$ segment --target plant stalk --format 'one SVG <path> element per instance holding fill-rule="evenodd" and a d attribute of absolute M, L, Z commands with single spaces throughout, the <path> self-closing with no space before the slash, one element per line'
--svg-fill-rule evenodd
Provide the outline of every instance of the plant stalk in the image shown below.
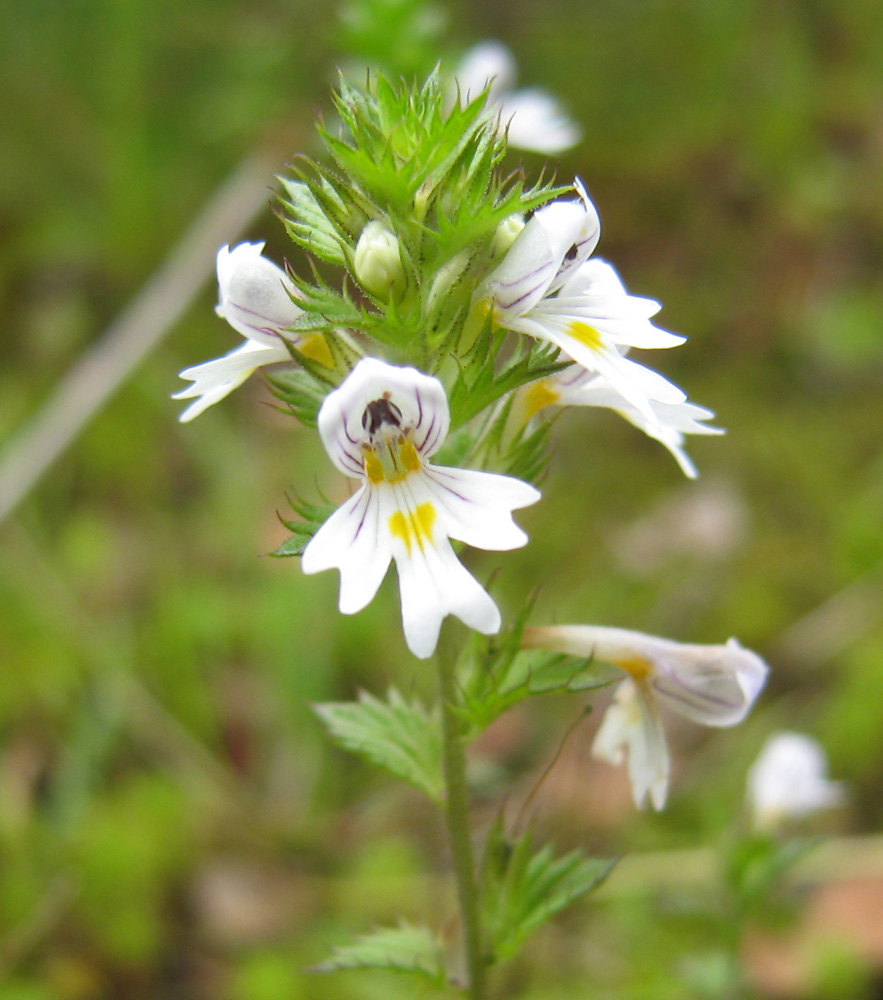
<path fill-rule="evenodd" d="M 459 712 L 460 701 L 455 672 L 457 660 L 449 632 L 450 623 L 444 623 L 437 654 L 442 713 L 444 777 L 446 788 L 446 820 L 458 891 L 469 981 L 467 992 L 470 1000 L 486 1000 L 486 969 L 472 841 L 466 768 L 464 721 Z"/>

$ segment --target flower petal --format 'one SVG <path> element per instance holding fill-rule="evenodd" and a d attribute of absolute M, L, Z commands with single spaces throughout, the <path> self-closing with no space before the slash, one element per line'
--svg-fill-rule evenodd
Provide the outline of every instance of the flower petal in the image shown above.
<path fill-rule="evenodd" d="M 466 101 L 473 100 L 490 85 L 489 103 L 495 103 L 514 83 L 516 72 L 515 60 L 510 50 L 501 41 L 489 40 L 474 46 L 466 53 L 455 72 L 454 77 L 462 99 Z"/>
<path fill-rule="evenodd" d="M 499 116 L 502 124 L 506 127 L 509 145 L 517 148 L 551 155 L 567 150 L 579 143 L 582 137 L 582 131 L 564 112 L 556 98 L 540 88 L 528 88 L 504 94 L 499 103 Z"/>
<path fill-rule="evenodd" d="M 366 440 L 366 416 L 369 404 L 385 399 L 398 410 L 402 425 L 412 428 L 415 447 L 423 458 L 431 456 L 441 445 L 447 435 L 450 421 L 447 399 L 442 384 L 436 379 L 413 368 L 393 366 L 374 358 L 363 358 L 340 386 L 326 397 L 318 415 L 318 426 L 323 443 L 331 459 L 344 474 L 353 477 L 361 476 L 364 466 L 360 444 Z"/>
<path fill-rule="evenodd" d="M 242 243 L 231 249 L 226 245 L 219 250 L 217 257 L 217 271 L 219 287 L 219 301 L 216 312 L 245 337 L 272 346 L 278 342 L 279 334 L 291 327 L 303 311 L 294 303 L 295 287 L 282 269 L 262 255 L 263 243 Z"/>
<path fill-rule="evenodd" d="M 510 511 L 534 504 L 541 498 L 540 492 L 530 485 L 512 477 L 478 471 L 427 466 L 423 477 L 424 487 L 435 502 L 446 534 L 450 537 L 484 550 L 505 551 L 523 546 L 527 541 L 527 535 L 513 521 Z"/>
<path fill-rule="evenodd" d="M 179 422 L 188 422 L 225 397 L 242 383 L 259 367 L 291 359 L 285 346 L 281 344 L 270 347 L 248 340 L 238 348 L 224 356 L 184 370 L 180 373 L 180 377 L 190 380 L 194 383 L 172 396 L 175 399 L 199 398 L 179 415 Z"/>
<path fill-rule="evenodd" d="M 688 402 L 673 405 L 650 401 L 650 407 L 656 420 L 650 422 L 642 412 L 601 377 L 579 370 L 576 377 L 565 371 L 553 381 L 551 389 L 557 396 L 555 403 L 562 406 L 577 405 L 611 408 L 650 437 L 662 443 L 677 460 L 683 472 L 690 478 L 697 478 L 697 470 L 683 448 L 685 434 L 721 434 L 726 432 L 721 428 L 710 426 L 699 422 L 715 417 L 712 411 Z"/>
<path fill-rule="evenodd" d="M 648 796 L 657 810 L 664 808 L 667 795 L 670 770 L 670 761 L 664 730 L 657 710 L 650 697 L 636 684 L 626 679 L 618 687 L 613 704 L 607 710 L 592 747 L 593 756 L 616 765 L 622 764 L 626 756 L 633 798 L 637 807 L 642 809 Z"/>
<path fill-rule="evenodd" d="M 484 589 L 458 560 L 446 538 L 440 538 L 432 545 L 409 553 L 404 546 L 393 541 L 393 552 L 397 565 L 402 606 L 402 621 L 406 641 L 414 656 L 428 658 L 435 650 L 442 621 L 449 614 L 453 614 L 471 628 L 484 634 L 494 634 L 501 627 L 501 615 L 496 605 Z"/>
<path fill-rule="evenodd" d="M 586 259 L 597 244 L 600 234 L 600 220 L 581 183 L 577 181 L 579 200 L 556 200 L 537 210 L 520 233 L 502 261 L 481 288 L 479 296 L 493 301 L 498 320 L 502 326 L 508 326 L 512 320 L 527 313 L 548 294 L 566 280 L 571 271 Z"/>
<path fill-rule="evenodd" d="M 706 726 L 725 727 L 736 725 L 744 719 L 765 684 L 768 669 L 763 660 L 750 650 L 745 649 L 734 639 L 730 639 L 725 646 L 680 645 L 675 643 L 667 655 L 661 655 L 658 660 L 658 670 L 652 681 L 653 688 L 671 710 Z"/>
<path fill-rule="evenodd" d="M 325 522 L 308 544 L 302 556 L 302 570 L 309 575 L 336 567 L 340 572 L 339 610 L 345 614 L 353 614 L 365 607 L 374 597 L 387 571 L 392 555 L 388 532 L 386 528 L 382 495 L 365 484 Z"/>

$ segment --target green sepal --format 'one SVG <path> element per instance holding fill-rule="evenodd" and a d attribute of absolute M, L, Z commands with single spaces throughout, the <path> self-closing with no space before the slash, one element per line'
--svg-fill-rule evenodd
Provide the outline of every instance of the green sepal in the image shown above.
<path fill-rule="evenodd" d="M 540 483 L 544 477 L 549 459 L 549 441 L 551 434 L 552 420 L 541 421 L 533 430 L 521 429 L 504 450 L 501 446 L 499 451 L 501 472 L 535 484 Z"/>
<path fill-rule="evenodd" d="M 490 332 L 488 322 L 467 356 L 461 360 L 459 373 L 449 395 L 452 428 L 458 428 L 504 396 L 531 382 L 556 374 L 570 366 L 570 362 L 554 361 L 555 351 L 543 345 L 532 344 L 521 357 L 497 370 L 496 359 L 504 338 Z"/>
<path fill-rule="evenodd" d="M 461 673 L 461 688 L 463 695 L 463 708 L 471 738 L 477 737 L 501 715 L 529 697 L 550 694 L 569 694 L 599 689 L 616 681 L 622 675 L 617 669 L 592 658 L 578 658 L 563 654 L 538 651 L 522 651 L 521 646 L 523 631 L 535 599 L 534 594 L 509 631 L 490 638 L 474 636 Z"/>
<path fill-rule="evenodd" d="M 290 506 L 302 520 L 291 521 L 284 518 L 277 512 L 280 522 L 292 532 L 292 536 L 285 541 L 273 552 L 268 554 L 274 557 L 282 557 L 301 556 L 308 543 L 328 518 L 334 513 L 335 507 L 325 500 L 322 504 L 311 503 L 296 496 L 288 498 Z"/>
<path fill-rule="evenodd" d="M 442 766 L 442 735 L 439 715 L 436 711 L 428 712 L 418 700 L 407 701 L 395 688 L 390 688 L 386 702 L 361 691 L 357 702 L 323 703 L 315 705 L 314 709 L 326 726 L 331 736 L 339 745 L 417 787 L 439 805 L 444 801 L 444 782 Z"/>
<path fill-rule="evenodd" d="M 265 375 L 273 395 L 285 406 L 277 407 L 293 416 L 308 427 L 316 428 L 318 412 L 327 394 L 339 385 L 360 356 L 352 345 L 343 339 L 339 333 L 329 332 L 322 335 L 331 357 L 332 363 L 331 367 L 310 357 L 301 351 L 296 342 L 288 339 L 284 341 L 292 360 L 298 364 L 298 368 L 285 368 L 269 372 Z"/>
<path fill-rule="evenodd" d="M 292 415 L 307 427 L 313 428 L 317 427 L 317 415 L 326 394 L 309 374 L 296 368 L 272 373 L 267 373 L 265 377 L 272 393 L 284 405 L 277 408 Z"/>
<path fill-rule="evenodd" d="M 513 958 L 534 931 L 573 902 L 598 887 L 611 872 L 617 860 L 590 858 L 578 849 L 558 858 L 549 844 L 534 851 L 532 832 L 528 831 L 513 840 L 506 835 L 503 823 L 500 818 L 490 832 L 486 846 L 481 878 L 482 903 L 487 943 L 492 962 L 504 961 Z"/>
<path fill-rule="evenodd" d="M 366 317 L 364 310 L 349 297 L 345 286 L 342 294 L 324 282 L 315 272 L 315 284 L 308 283 L 292 274 L 292 279 L 301 294 L 296 301 L 302 312 L 288 329 L 295 334 L 322 333 L 326 335 L 331 334 L 340 329 L 365 329 Z"/>
<path fill-rule="evenodd" d="M 374 969 L 415 975 L 428 980 L 440 988 L 446 986 L 445 955 L 444 944 L 435 932 L 424 926 L 413 925 L 403 921 L 397 928 L 381 928 L 361 936 L 352 944 L 336 947 L 329 959 L 314 967 L 311 971 L 322 972 L 363 969 Z"/>
<path fill-rule="evenodd" d="M 443 87 L 437 74 L 433 73 L 421 88 L 414 90 L 403 82 L 394 86 L 380 74 L 370 79 L 368 92 L 357 90 L 342 81 L 336 100 L 337 110 L 350 135 L 344 139 L 320 129 L 324 142 L 339 168 L 354 181 L 372 203 L 396 217 L 405 218 L 414 211 L 414 196 L 421 191 L 421 198 L 429 198 L 455 167 L 468 147 L 475 147 L 492 128 L 482 116 L 487 95 L 482 95 L 464 108 L 456 107 L 445 115 Z"/>

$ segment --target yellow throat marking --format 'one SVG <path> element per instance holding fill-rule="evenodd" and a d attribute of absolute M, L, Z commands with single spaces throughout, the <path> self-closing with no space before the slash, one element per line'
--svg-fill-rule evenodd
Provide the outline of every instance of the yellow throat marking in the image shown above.
<path fill-rule="evenodd" d="M 635 682 L 640 683 L 647 680 L 654 672 L 654 667 L 651 661 L 643 657 L 633 655 L 632 657 L 624 658 L 615 661 L 616 665 L 628 673 L 632 677 Z"/>
<path fill-rule="evenodd" d="M 413 443 L 409 437 L 399 439 L 388 438 L 376 448 L 366 448 L 364 452 L 366 475 L 372 483 L 376 484 L 382 481 L 397 483 L 405 479 L 409 473 L 418 470 L 421 464 L 419 456 Z"/>
<path fill-rule="evenodd" d="M 523 402 L 525 423 L 547 406 L 555 404 L 560 398 L 560 393 L 553 389 L 550 379 L 541 379 L 529 384 L 524 393 Z"/>
<path fill-rule="evenodd" d="M 297 345 L 298 349 L 304 356 L 320 363 L 329 368 L 334 368 L 334 360 L 327 342 L 325 338 L 322 334 L 315 334 L 306 337 Z"/>
<path fill-rule="evenodd" d="M 567 328 L 567 335 L 576 340 L 583 345 L 594 351 L 600 351 L 604 346 L 603 338 L 599 331 L 593 327 L 581 321 L 574 321 Z"/>
<path fill-rule="evenodd" d="M 432 544 L 433 527 L 437 517 L 435 508 L 432 503 L 427 502 L 419 505 L 414 511 L 396 511 L 389 519 L 389 527 L 392 535 L 404 541 L 410 556 L 414 545 L 418 546 L 421 552 L 425 552 L 425 543 Z"/>

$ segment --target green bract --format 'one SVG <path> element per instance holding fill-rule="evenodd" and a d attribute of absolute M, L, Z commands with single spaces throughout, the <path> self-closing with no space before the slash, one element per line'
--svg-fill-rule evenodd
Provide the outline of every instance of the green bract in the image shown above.
<path fill-rule="evenodd" d="M 453 383 L 462 367 L 479 367 L 482 359 L 469 354 L 485 320 L 472 310 L 476 289 L 492 267 L 500 244 L 498 229 L 568 190 L 543 183 L 528 187 L 519 173 L 502 179 L 496 171 L 506 152 L 505 135 L 497 131 L 485 114 L 486 94 L 461 107 L 447 108 L 442 83 L 436 73 L 418 91 L 376 75 L 363 93 L 342 82 L 336 101 L 338 121 L 319 130 L 333 162 L 332 167 L 301 157 L 292 166 L 293 177 L 282 178 L 280 197 L 286 229 L 294 241 L 321 264 L 347 268 L 353 283 L 348 286 L 323 268 L 315 282 L 296 281 L 304 312 L 292 330 L 331 333 L 344 325 L 383 345 L 390 361 L 412 364 Z M 355 259 L 360 236 L 373 222 L 397 239 L 402 272 L 388 288 L 369 278 L 362 287 Z M 484 405 L 539 375 L 526 367 L 482 397 Z"/>

